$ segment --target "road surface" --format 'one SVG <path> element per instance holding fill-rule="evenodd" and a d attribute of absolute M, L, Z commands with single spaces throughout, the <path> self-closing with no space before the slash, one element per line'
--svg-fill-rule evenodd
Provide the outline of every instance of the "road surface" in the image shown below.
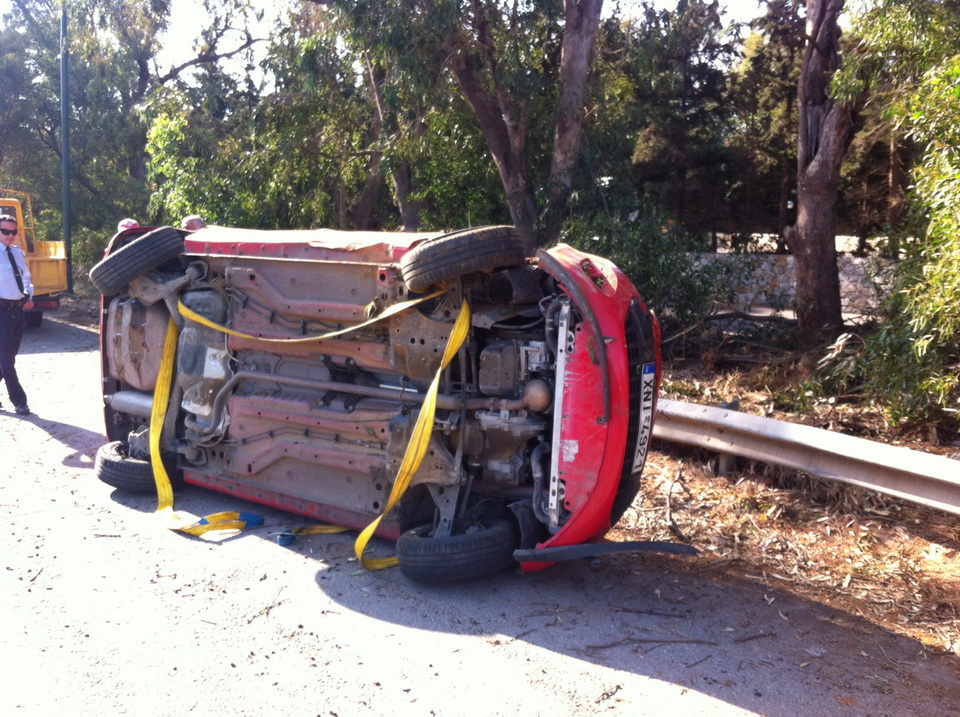
<path fill-rule="evenodd" d="M 199 515 L 221 510 L 254 510 L 266 516 L 265 526 L 218 540 L 194 539 L 166 530 L 154 515 L 155 500 L 120 495 L 94 478 L 93 457 L 103 439 L 96 335 L 88 329 L 48 317 L 40 329 L 28 333 L 18 364 L 35 416 L 17 418 L 1 388 L 0 453 L 6 469 L 0 490 L 4 519 L 0 539 L 0 635 L 4 665 L 0 673 L 0 715 L 89 716 L 214 714 L 348 717 L 354 715 L 759 715 L 778 717 L 919 715 L 937 717 L 960 714 L 960 667 L 954 657 L 928 657 L 920 644 L 849 615 L 751 582 L 673 572 L 671 557 L 621 556 L 562 564 L 535 575 L 508 573 L 473 583 L 432 587 L 409 583 L 396 569 L 368 573 L 353 559 L 353 534 L 302 538 L 289 547 L 278 545 L 276 534 L 305 523 L 299 518 L 196 488 L 177 495 L 177 508 Z M 390 544 L 378 542 L 378 555 L 390 554 Z"/>

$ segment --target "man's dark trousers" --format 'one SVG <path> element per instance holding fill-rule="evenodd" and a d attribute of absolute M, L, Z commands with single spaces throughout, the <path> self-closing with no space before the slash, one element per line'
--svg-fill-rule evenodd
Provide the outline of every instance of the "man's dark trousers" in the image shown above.
<path fill-rule="evenodd" d="M 27 402 L 26 395 L 19 381 L 15 366 L 15 360 L 21 345 L 24 328 L 24 312 L 22 307 L 17 305 L 4 306 L 0 305 L 0 377 L 6 384 L 9 397 L 14 406 L 25 406 Z"/>

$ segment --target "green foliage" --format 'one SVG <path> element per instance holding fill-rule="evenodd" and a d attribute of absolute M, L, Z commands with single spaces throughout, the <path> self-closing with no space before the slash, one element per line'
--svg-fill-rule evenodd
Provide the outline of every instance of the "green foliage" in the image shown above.
<path fill-rule="evenodd" d="M 888 252 L 902 257 L 879 324 L 858 334 L 843 334 L 822 359 L 817 374 L 803 387 L 803 396 L 856 395 L 883 407 L 892 423 L 934 418 L 958 427 L 960 407 L 960 151 L 960 39 L 955 30 L 959 13 L 956 4 L 925 0 L 879 0 L 855 17 L 853 27 L 861 39 L 833 84 L 834 95 L 843 99 L 870 90 L 864 110 L 865 128 L 847 176 L 848 198 L 859 191 L 863 208 L 875 210 L 884 203 L 870 190 L 886 172 L 871 158 L 871 140 L 889 146 L 889 168 L 895 168 L 895 151 L 912 160 L 910 206 L 902 227 L 896 231 L 890 214 L 882 242 Z M 863 190 L 852 184 L 858 176 L 865 179 Z M 872 170 L 878 178 L 871 182 L 867 176 Z M 879 226 L 883 216 L 872 219 Z"/>
<path fill-rule="evenodd" d="M 483 137 L 469 117 L 467 108 L 454 101 L 447 106 L 431 109 L 424 119 L 422 142 L 415 156 L 418 188 L 414 198 L 421 203 L 422 228 L 439 230 L 463 227 L 509 223 L 510 216 L 496 167 L 490 160 Z"/>
<path fill-rule="evenodd" d="M 665 334 L 697 323 L 707 315 L 716 286 L 715 268 L 699 265 L 694 259 L 695 241 L 674 221 L 661 211 L 650 209 L 644 212 L 637 210 L 622 218 L 599 215 L 584 219 L 571 219 L 565 227 L 562 240 L 585 251 L 609 258 L 623 270 L 658 314 Z"/>
<path fill-rule="evenodd" d="M 650 4 L 644 4 L 642 21 L 625 24 L 616 29 L 608 27 L 601 50 L 611 61 L 600 66 L 600 73 L 611 72 L 606 90 L 629 96 L 632 103 L 610 117 L 628 123 L 618 128 L 632 142 L 628 149 L 631 164 L 629 177 L 638 194 L 665 208 L 691 232 L 700 233 L 716 229 L 729 216 L 724 189 L 729 183 L 733 157 L 723 140 L 732 109 L 725 68 L 735 59 L 737 36 L 724 32 L 716 3 L 693 0 L 678 3 L 675 10 L 657 10 Z M 597 128 L 607 142 L 611 139 L 606 118 L 600 116 Z"/>
<path fill-rule="evenodd" d="M 796 198 L 797 86 L 802 58 L 804 23 L 802 2 L 795 0 L 774 0 L 766 4 L 766 13 L 752 24 L 752 31 L 744 43 L 742 61 L 732 69 L 730 90 L 735 112 L 726 140 L 729 150 L 736 158 L 736 176 L 726 187 L 731 208 L 730 230 L 745 233 L 758 232 L 778 234 L 796 219 L 789 203 Z"/>

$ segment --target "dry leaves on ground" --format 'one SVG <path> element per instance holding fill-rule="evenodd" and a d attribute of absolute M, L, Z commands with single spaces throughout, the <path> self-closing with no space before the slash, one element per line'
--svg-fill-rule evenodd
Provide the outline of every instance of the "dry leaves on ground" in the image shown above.
<path fill-rule="evenodd" d="M 882 495 L 743 460 L 725 476 L 716 476 L 718 457 L 659 442 L 647 465 L 640 495 L 612 533 L 613 540 L 681 540 L 701 549 L 701 557 L 680 563 L 680 569 L 698 571 L 713 568 L 738 577 L 760 581 L 865 618 L 888 629 L 915 638 L 932 650 L 960 654 L 960 517 L 891 499 Z M 852 424 L 858 434 L 947 454 L 956 446 L 918 444 L 930 431 L 908 434 L 882 430 L 883 420 L 876 416 L 825 403 L 822 412 L 789 419 L 841 430 Z M 671 396 L 694 402 L 711 403 L 741 398 L 741 410 L 771 416 L 769 393 L 750 391 L 748 378 L 727 376 L 704 380 L 686 378 L 688 394 Z"/>

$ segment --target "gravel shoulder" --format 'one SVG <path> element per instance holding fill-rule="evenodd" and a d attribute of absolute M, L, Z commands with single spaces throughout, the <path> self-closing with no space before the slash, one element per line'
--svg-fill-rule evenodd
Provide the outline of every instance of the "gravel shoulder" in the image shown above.
<path fill-rule="evenodd" d="M 960 713 L 960 658 L 849 609 L 791 591 L 775 580 L 727 569 L 715 560 L 693 562 L 655 556 L 620 556 L 561 564 L 536 575 L 508 573 L 480 582 L 429 588 L 408 582 L 395 570 L 368 573 L 354 561 L 352 534 L 300 538 L 290 547 L 278 546 L 275 535 L 303 523 L 299 517 L 190 487 L 177 495 L 177 508 L 200 516 L 218 510 L 252 510 L 265 515 L 264 527 L 206 541 L 168 532 L 154 515 L 155 500 L 122 496 L 93 477 L 93 458 L 103 439 L 96 333 L 87 325 L 49 316 L 38 331 L 29 332 L 17 364 L 36 416 L 16 418 L 1 388 L 0 449 L 8 466 L 0 496 L 6 519 L 0 537 L 0 636 L 7 658 L 0 674 L 0 713 L 7 715 L 178 715 L 197 710 L 245 715 L 374 715 L 390 713 L 417 715 L 616 714 L 763 715 L 784 717 L 910 715 L 944 717 Z M 660 485 L 657 475 L 673 476 L 675 457 L 656 452 L 651 459 L 651 485 Z M 646 506 L 636 504 L 628 532 L 641 530 Z M 376 551 L 388 555 L 392 546 L 379 541 Z"/>

